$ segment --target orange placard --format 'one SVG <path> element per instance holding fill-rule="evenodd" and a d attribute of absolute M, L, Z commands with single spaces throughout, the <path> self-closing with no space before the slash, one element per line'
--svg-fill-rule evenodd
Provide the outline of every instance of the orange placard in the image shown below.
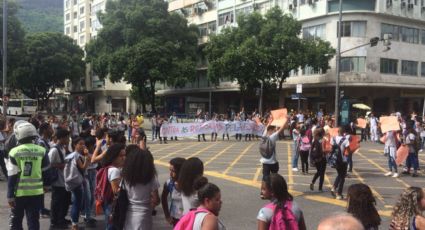
<path fill-rule="evenodd" d="M 408 156 L 409 150 L 409 149 L 407 145 L 402 145 L 397 149 L 396 158 L 395 160 L 397 165 L 399 165 L 403 163 L 404 163 Z"/>
<path fill-rule="evenodd" d="M 330 128 L 329 130 L 328 128 L 328 132 L 330 136 L 330 137 L 334 137 L 338 136 L 339 128 Z"/>
<path fill-rule="evenodd" d="M 287 121 L 287 110 L 286 108 L 282 108 L 284 109 L 272 110 L 271 112 L 273 119 L 272 123 L 270 124 L 273 126 L 281 127 L 285 125 Z"/>
<path fill-rule="evenodd" d="M 350 136 L 351 138 L 349 146 L 350 152 L 353 153 L 359 149 L 360 147 L 360 139 L 358 135 L 352 135 Z"/>
<path fill-rule="evenodd" d="M 332 146 L 330 142 L 331 141 L 324 138 L 322 144 L 323 152 L 327 154 L 331 152 L 332 150 Z"/>
<path fill-rule="evenodd" d="M 384 116 L 380 117 L 381 128 L 381 132 L 384 133 L 388 132 L 389 131 L 397 131 L 400 129 L 400 125 L 397 117 L 395 116 Z"/>
<path fill-rule="evenodd" d="M 357 118 L 357 127 L 362 128 L 362 129 L 366 128 L 366 123 L 367 123 L 365 119 L 361 118 Z"/>
<path fill-rule="evenodd" d="M 257 117 L 255 117 L 254 120 L 255 121 L 257 125 L 261 125 L 262 124 L 260 119 Z"/>

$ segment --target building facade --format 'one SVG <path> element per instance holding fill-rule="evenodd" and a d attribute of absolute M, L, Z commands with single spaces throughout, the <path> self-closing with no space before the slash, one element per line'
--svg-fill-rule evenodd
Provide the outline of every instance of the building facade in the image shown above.
<path fill-rule="evenodd" d="M 116 83 L 112 83 L 107 79 L 101 79 L 93 73 L 90 65 L 87 65 L 86 74 L 79 81 L 73 82 L 65 81 L 65 93 L 68 98 L 67 109 L 81 112 L 102 113 L 106 112 L 111 113 L 127 113 L 136 111 L 136 103 L 130 97 L 129 92 L 132 86 L 123 82 Z M 83 49 L 90 40 L 96 37 L 98 32 L 102 27 L 97 17 L 97 13 L 105 11 L 106 0 L 64 0 L 64 33 L 71 38 Z"/>
<path fill-rule="evenodd" d="M 377 113 L 385 113 L 393 111 L 410 112 L 414 111 L 422 113 L 425 93 L 425 0 L 343 0 L 342 38 L 341 79 L 341 95 L 354 102 L 360 102 L 370 105 Z M 214 31 L 218 34 L 224 26 L 235 26 L 238 14 L 256 11 L 263 13 L 275 6 L 279 6 L 285 13 L 291 14 L 302 23 L 302 37 L 307 38 L 319 38 L 329 41 L 333 47 L 337 47 L 337 36 L 339 1 L 335 0 L 218 0 L 201 14 L 196 13 L 198 4 L 210 6 L 206 0 L 177 0 L 169 2 L 169 12 L 180 12 L 187 17 L 189 22 L 200 25 L 201 44 L 207 42 L 209 33 Z M 173 110 L 176 100 L 184 112 L 189 113 L 197 106 L 207 107 L 212 103 L 213 111 L 223 112 L 230 107 L 244 106 L 252 110 L 257 107 L 258 95 L 253 95 L 242 103 L 237 84 L 224 81 L 218 85 L 210 85 L 206 79 L 206 63 L 199 68 L 198 82 L 188 84 L 184 89 L 175 89 L 164 86 L 157 91 L 159 95 L 165 97 L 165 107 Z M 302 102 L 302 109 L 317 110 L 321 108 L 328 112 L 333 112 L 335 92 L 336 72 L 336 62 L 335 58 L 330 61 L 331 68 L 325 71 L 315 72 L 310 67 L 295 69 L 285 83 L 283 92 L 279 96 L 280 103 L 289 108 L 296 108 L 297 101 L 290 100 L 297 84 L 303 84 L 303 94 L 307 99 Z M 384 34 L 391 34 L 393 38 L 389 49 L 380 42 L 374 47 L 366 46 L 346 52 L 343 51 L 368 43 L 373 36 L 383 38 Z M 212 93 L 212 100 L 208 99 Z"/>

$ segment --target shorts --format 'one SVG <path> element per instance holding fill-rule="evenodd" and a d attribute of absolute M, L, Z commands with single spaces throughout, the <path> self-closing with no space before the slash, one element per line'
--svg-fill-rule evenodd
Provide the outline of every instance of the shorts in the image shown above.
<path fill-rule="evenodd" d="M 274 164 L 263 164 L 263 179 L 262 177 L 263 181 L 264 181 L 266 177 L 270 175 L 272 173 L 277 173 L 279 170 L 279 163 L 277 162 Z"/>

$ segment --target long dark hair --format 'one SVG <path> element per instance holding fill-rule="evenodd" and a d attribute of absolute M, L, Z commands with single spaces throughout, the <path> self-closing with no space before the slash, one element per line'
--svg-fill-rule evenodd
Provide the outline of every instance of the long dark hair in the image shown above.
<path fill-rule="evenodd" d="M 196 157 L 193 157 L 186 160 L 181 167 L 178 179 L 178 184 L 184 195 L 189 196 L 194 192 L 194 188 L 193 187 L 195 180 L 196 179 L 200 176 L 202 176 L 204 171 L 204 167 L 203 163 L 200 159 Z"/>
<path fill-rule="evenodd" d="M 156 170 L 154 164 L 154 160 L 152 155 L 149 150 L 143 150 L 139 148 L 135 148 L 126 154 L 126 159 L 124 162 L 122 173 L 123 178 L 131 187 L 136 185 L 141 184 L 145 185 L 151 182 L 156 175 Z"/>
<path fill-rule="evenodd" d="M 265 182 L 266 187 L 274 194 L 274 197 L 277 201 L 277 207 L 275 211 L 276 213 L 279 209 L 283 209 L 284 204 L 285 205 L 286 201 L 291 201 L 293 200 L 293 196 L 289 193 L 287 184 L 285 180 L 281 175 L 277 174 L 271 174 L 270 176 L 266 177 L 264 182 Z"/>
<path fill-rule="evenodd" d="M 117 157 L 119 157 L 120 152 L 124 149 L 125 149 L 125 145 L 123 144 L 112 144 L 107 150 L 105 155 L 101 161 L 101 165 L 105 167 L 111 165 Z"/>
<path fill-rule="evenodd" d="M 366 184 L 358 183 L 359 184 L 354 184 L 349 187 L 347 192 L 348 202 L 347 212 L 350 213 L 360 221 L 366 229 L 374 227 L 378 227 L 381 223 L 381 219 L 376 209 L 375 204 L 376 206 L 376 201 L 374 197 L 370 188 Z"/>

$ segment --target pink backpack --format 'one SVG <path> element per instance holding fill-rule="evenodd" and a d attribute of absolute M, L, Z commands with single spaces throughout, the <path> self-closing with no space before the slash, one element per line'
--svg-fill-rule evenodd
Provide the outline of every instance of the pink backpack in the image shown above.
<path fill-rule="evenodd" d="M 206 209 L 202 208 L 198 208 L 190 211 L 186 214 L 179 220 L 177 224 L 174 228 L 174 230 L 193 230 L 193 227 L 196 216 L 197 215 L 195 214 L 207 212 L 205 213 L 209 213 L 211 212 Z"/>
<path fill-rule="evenodd" d="M 306 134 L 305 136 L 301 137 L 300 140 L 300 150 L 303 151 L 309 151 L 311 147 L 311 145 L 310 140 Z"/>
<path fill-rule="evenodd" d="M 272 209 L 274 214 L 270 223 L 269 230 L 297 230 L 299 229 L 298 224 L 298 222 L 293 212 L 292 211 L 292 201 L 286 201 L 283 210 L 279 210 L 278 212 L 274 212 L 277 207 L 276 203 L 271 202 L 264 207 L 271 209 L 271 211 Z"/>

